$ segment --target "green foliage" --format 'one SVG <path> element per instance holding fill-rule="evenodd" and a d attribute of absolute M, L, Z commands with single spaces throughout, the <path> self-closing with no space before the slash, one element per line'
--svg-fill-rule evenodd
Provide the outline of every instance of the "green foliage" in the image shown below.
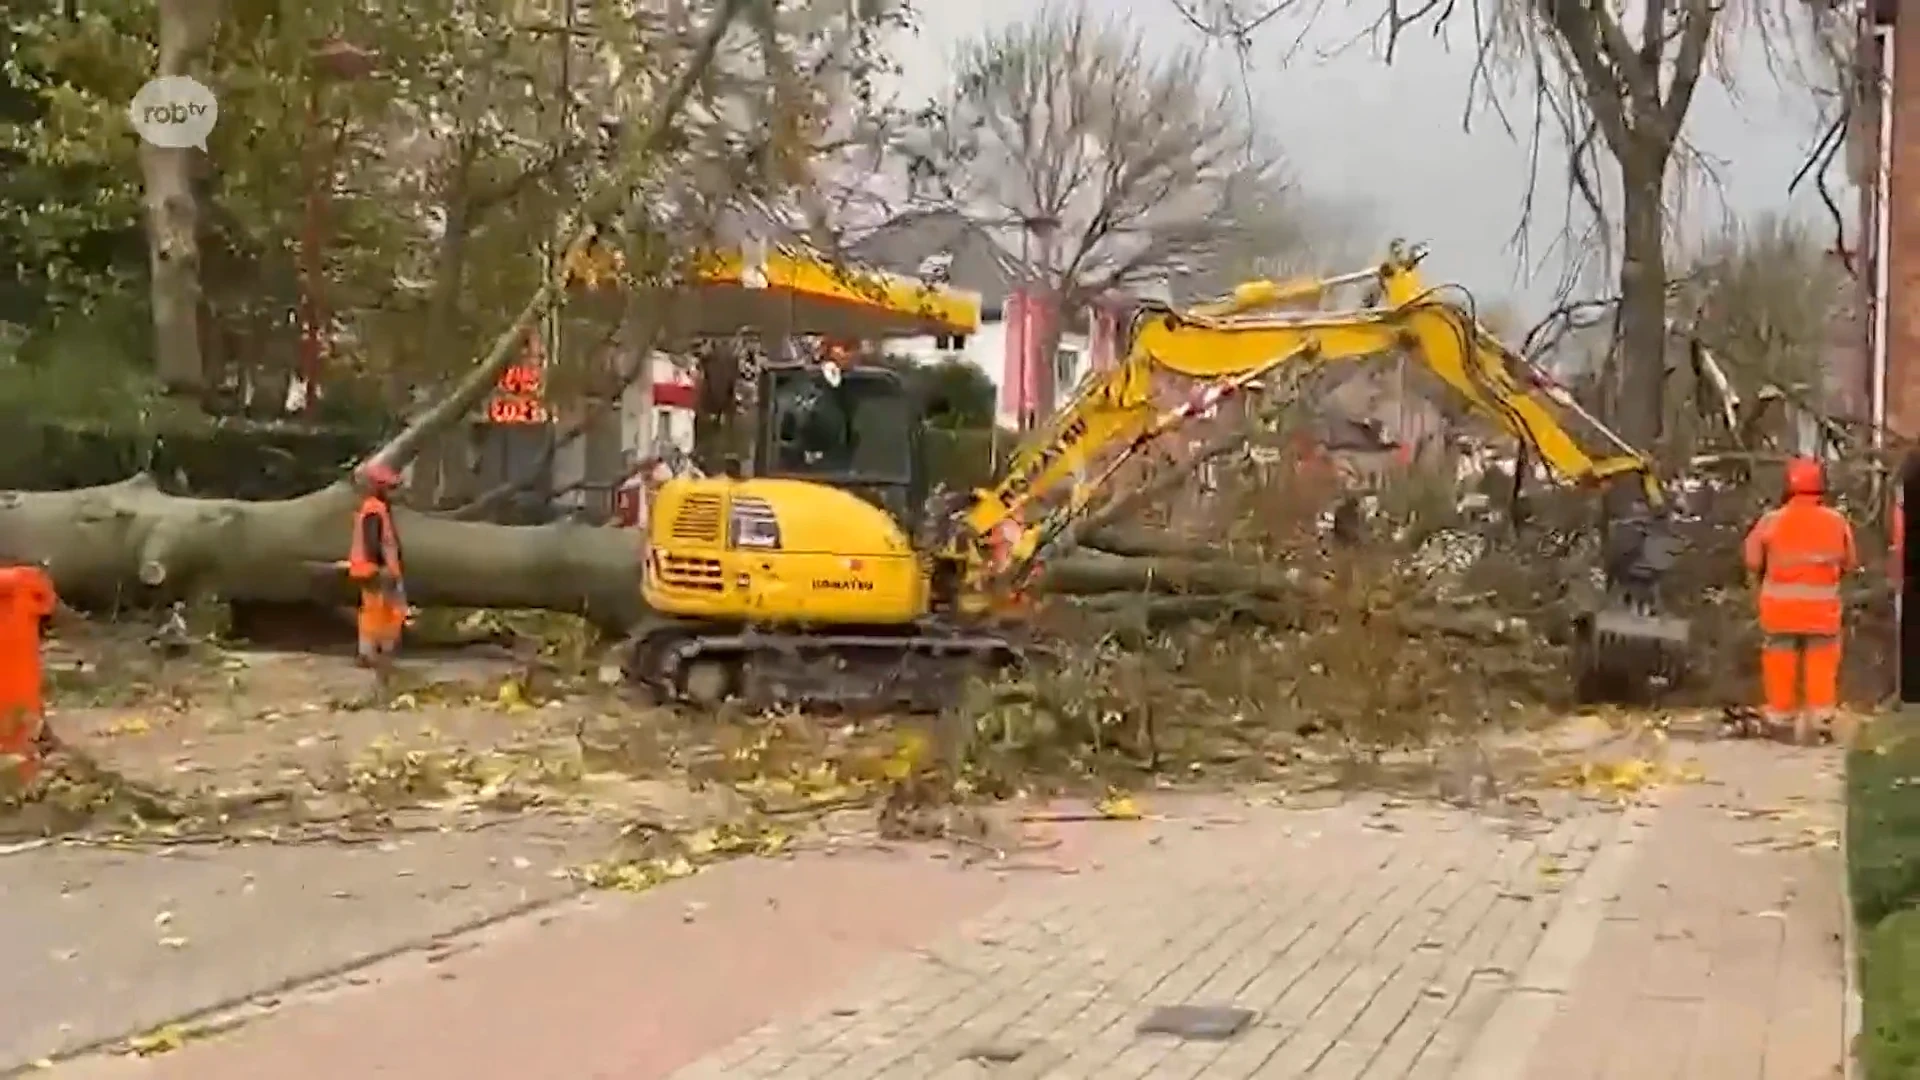
<path fill-rule="evenodd" d="M 821 31 L 820 4 L 784 5 L 772 28 L 748 34 L 806 78 L 784 94 L 766 93 L 768 65 L 750 49 L 725 49 L 703 90 L 727 102 L 685 114 L 663 147 L 639 148 L 662 88 L 688 64 L 690 34 L 633 3 L 579 8 L 569 30 L 559 2 L 500 4 L 453 0 L 370 5 L 347 0 L 227 0 L 210 51 L 192 73 L 215 91 L 221 114 L 196 172 L 209 382 L 259 406 L 279 399 L 298 358 L 303 245 L 312 222 L 319 222 L 323 308 L 337 326 L 328 381 L 363 374 L 395 386 L 434 387 L 479 353 L 546 272 L 539 253 L 592 188 L 652 185 L 654 217 L 627 239 L 629 272 L 647 279 L 710 237 L 719 212 L 742 191 L 775 206 L 810 179 L 794 167 L 829 116 L 840 117 L 885 62 L 874 28 L 899 23 L 899 4 L 862 4 L 855 34 Z M 0 346 L 10 358 L 69 350 L 68 310 L 148 321 L 140 153 L 124 107 L 155 67 L 158 11 L 141 0 L 81 0 L 33 5 L 0 28 Z M 566 336 L 554 382 L 604 357 L 605 328 L 631 314 L 620 304 L 599 304 Z M 129 339 L 109 382 L 130 387 L 136 415 L 145 400 L 149 341 Z M 46 401 L 54 368 L 21 368 L 0 389 Z M 325 190 L 321 214 L 311 215 L 309 193 Z M 801 141 L 775 148 L 773 130 Z M 667 196 L 668 178 L 688 188 Z M 366 63 L 337 63 L 348 52 Z"/>
<path fill-rule="evenodd" d="M 59 490 L 118 482 L 140 472 L 149 472 L 163 489 L 181 495 L 262 500 L 298 497 L 342 479 L 350 466 L 375 446 L 374 432 L 350 429 L 305 428 L 295 425 L 217 422 L 194 418 L 167 428 L 145 428 L 28 420 L 11 424 L 14 435 L 0 454 L 0 489 Z"/>
<path fill-rule="evenodd" d="M 1862 1056 L 1869 1079 L 1920 1075 L 1920 731 L 1910 719 L 1893 717 L 1879 723 L 1848 757 L 1848 870 L 1855 915 L 1862 930 L 1861 944 L 1864 1006 Z"/>
<path fill-rule="evenodd" d="M 991 485 L 997 478 L 997 471 L 1018 444 L 1018 433 L 994 427 L 998 389 L 979 367 L 954 357 L 923 364 L 907 357 L 888 355 L 879 361 L 900 373 L 927 416 L 922 442 L 926 470 L 931 481 L 950 491 L 969 491 Z"/>
<path fill-rule="evenodd" d="M 141 186 L 134 145 L 124 120 L 103 116 L 104 101 L 129 101 L 151 65 L 151 49 L 128 32 L 138 7 L 124 3 L 86 11 L 70 21 L 53 4 L 37 15 L 11 18 L 0 30 L 0 265 L 6 273 L 0 291 L 0 319 L 34 328 L 72 308 L 86 309 L 103 295 L 132 286 L 144 272 L 145 254 L 139 224 Z"/>
<path fill-rule="evenodd" d="M 1920 1076 L 1920 910 L 1910 910 L 1891 915 L 1872 928 L 1862 942 L 1863 1045 L 1860 1052 L 1865 1075 L 1869 1080 Z"/>
<path fill-rule="evenodd" d="M 1877 731 L 1850 756 L 1848 774 L 1849 810 L 1849 867 L 1856 918 L 1864 925 L 1871 925 L 1899 911 L 1920 907 L 1920 731 L 1911 730 L 1909 722 L 1887 720 L 1893 730 Z"/>
<path fill-rule="evenodd" d="M 945 430 L 983 430 L 993 426 L 997 402 L 997 389 L 989 377 L 978 366 L 961 359 L 949 357 L 929 363 L 920 363 L 910 358 L 889 355 L 880 362 L 896 371 L 906 380 L 910 391 L 926 411 L 927 424 Z"/>
<path fill-rule="evenodd" d="M 936 428 L 925 432 L 923 444 L 929 478 L 949 490 L 965 492 L 990 486 L 996 481 L 998 471 L 1018 444 L 1018 434 L 1005 429 L 981 428 Z"/>

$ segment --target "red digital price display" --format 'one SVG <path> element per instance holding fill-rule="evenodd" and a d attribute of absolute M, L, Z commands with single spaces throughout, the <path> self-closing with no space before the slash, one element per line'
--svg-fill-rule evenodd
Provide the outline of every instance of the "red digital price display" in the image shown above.
<path fill-rule="evenodd" d="M 543 399 L 544 379 L 541 367 L 534 364 L 516 364 L 503 371 L 497 383 L 498 391 L 486 405 L 486 418 L 491 424 L 536 425 L 551 422 L 551 413 Z"/>
<path fill-rule="evenodd" d="M 527 425 L 548 423 L 552 417 L 545 403 L 535 398 L 502 396 L 492 399 L 487 405 L 487 418 L 489 422 L 500 424 L 516 424 Z"/>
<path fill-rule="evenodd" d="M 540 395 L 543 390 L 543 373 L 539 367 L 526 364 L 518 364 L 507 367 L 498 381 L 498 388 L 502 393 L 512 395 Z"/>

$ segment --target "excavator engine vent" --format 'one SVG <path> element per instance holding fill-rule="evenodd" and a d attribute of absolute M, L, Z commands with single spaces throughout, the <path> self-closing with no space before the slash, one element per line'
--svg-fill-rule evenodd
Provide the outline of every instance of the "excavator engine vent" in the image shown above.
<path fill-rule="evenodd" d="M 661 553 L 657 564 L 661 582 L 671 588 L 704 592 L 724 592 L 723 566 L 719 560 L 701 557 Z"/>
<path fill-rule="evenodd" d="M 686 497 L 680 505 L 671 525 L 669 535 L 674 540 L 698 543 L 718 544 L 722 537 L 722 501 L 718 495 L 694 494 Z"/>

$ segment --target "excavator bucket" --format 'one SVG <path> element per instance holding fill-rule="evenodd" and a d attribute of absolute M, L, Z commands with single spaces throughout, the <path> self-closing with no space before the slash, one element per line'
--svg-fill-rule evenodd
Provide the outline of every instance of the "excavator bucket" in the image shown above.
<path fill-rule="evenodd" d="M 1604 567 L 1608 584 L 1606 603 L 1576 621 L 1574 629 L 1574 679 L 1580 700 L 1593 703 L 1650 704 L 1683 684 L 1689 675 L 1690 625 L 1687 620 L 1663 612 L 1660 601 L 1660 583 L 1675 563 L 1679 547 L 1662 517 L 1646 516 L 1619 519 L 1609 527 L 1604 552 Z"/>
<path fill-rule="evenodd" d="M 1575 682 L 1580 699 L 1588 703 L 1649 704 L 1682 685 L 1689 675 L 1690 627 L 1685 619 L 1639 612 L 1626 607 L 1608 607 L 1592 614 L 1577 632 Z"/>

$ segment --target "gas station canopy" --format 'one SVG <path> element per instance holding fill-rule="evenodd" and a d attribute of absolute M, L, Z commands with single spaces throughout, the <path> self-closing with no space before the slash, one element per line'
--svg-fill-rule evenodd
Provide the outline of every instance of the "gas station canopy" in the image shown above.
<path fill-rule="evenodd" d="M 699 262 L 692 282 L 682 288 L 673 303 L 675 331 L 690 338 L 756 333 L 764 337 L 817 336 L 857 340 L 912 336 L 968 335 L 977 331 L 981 312 L 980 295 L 881 271 L 833 263 L 812 252 L 794 248 L 749 247 L 714 252 Z"/>

